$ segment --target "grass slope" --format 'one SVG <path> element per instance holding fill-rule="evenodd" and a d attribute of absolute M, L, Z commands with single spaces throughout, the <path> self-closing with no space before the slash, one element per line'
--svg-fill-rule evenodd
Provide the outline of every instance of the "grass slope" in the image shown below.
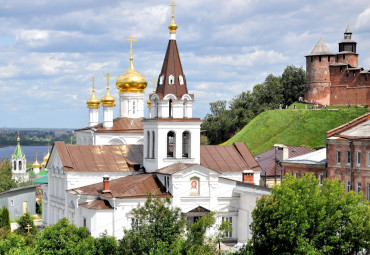
<path fill-rule="evenodd" d="M 312 149 L 315 147 L 324 147 L 326 143 L 326 132 L 368 112 L 368 110 L 363 108 L 353 108 L 349 109 L 327 110 L 306 110 L 302 109 L 292 110 L 272 110 L 264 112 L 259 115 L 234 136 L 223 144 L 228 145 L 237 142 L 245 142 L 253 155 L 259 154 L 272 148 L 273 144 L 283 144 L 291 146 L 305 146 Z"/>

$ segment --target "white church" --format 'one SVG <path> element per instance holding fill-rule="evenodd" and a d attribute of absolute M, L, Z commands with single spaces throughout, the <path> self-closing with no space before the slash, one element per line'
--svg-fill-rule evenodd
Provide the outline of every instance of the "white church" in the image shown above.
<path fill-rule="evenodd" d="M 186 77 L 183 71 L 177 46 L 176 35 L 177 26 L 174 20 L 174 9 L 172 9 L 172 20 L 169 26 L 170 37 L 163 63 L 157 82 L 156 90 L 150 95 L 148 100 L 149 116 L 144 119 L 144 91 L 147 86 L 147 80 L 134 69 L 132 53 L 132 36 L 131 38 L 130 62 L 128 70 L 117 78 L 116 86 L 119 91 L 119 117 L 114 119 L 113 110 L 115 99 L 109 92 L 109 73 L 107 77 L 107 93 L 100 101 L 95 95 L 93 78 L 92 96 L 87 102 L 89 113 L 89 127 L 76 130 L 77 145 L 71 145 L 60 142 L 54 143 L 47 165 L 49 182 L 44 188 L 43 209 L 43 225 L 52 225 L 64 217 L 68 217 L 71 223 L 87 227 L 92 236 L 96 237 L 105 231 L 110 235 L 120 238 L 124 235 L 123 229 L 129 229 L 134 218 L 132 209 L 145 202 L 147 192 L 163 197 L 170 197 L 174 207 L 179 207 L 189 224 L 210 212 L 217 212 L 217 223 L 228 219 L 232 226 L 232 231 L 227 234 L 227 240 L 244 243 L 252 236 L 249 227 L 252 219 L 251 213 L 255 206 L 257 198 L 270 193 L 269 189 L 259 186 L 260 173 L 261 169 L 244 143 L 236 143 L 227 146 L 211 145 L 200 145 L 200 130 L 201 120 L 192 116 L 193 95 L 188 93 Z M 103 122 L 99 124 L 98 117 L 100 104 L 103 108 Z"/>

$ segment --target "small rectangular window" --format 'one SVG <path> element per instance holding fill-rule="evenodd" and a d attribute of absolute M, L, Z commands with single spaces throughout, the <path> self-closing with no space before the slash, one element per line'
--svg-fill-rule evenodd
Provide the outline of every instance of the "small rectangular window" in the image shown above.
<path fill-rule="evenodd" d="M 328 56 L 328 62 L 330 62 L 330 56 Z"/>
<path fill-rule="evenodd" d="M 367 183 L 367 200 L 370 200 L 370 183 Z"/>
<path fill-rule="evenodd" d="M 87 227 L 87 223 L 86 218 L 83 218 L 83 227 Z"/>
<path fill-rule="evenodd" d="M 341 164 L 341 152 L 342 151 L 338 150 L 336 152 L 336 164 L 339 165 Z"/>
<path fill-rule="evenodd" d="M 298 178 L 299 176 L 298 172 L 295 172 L 294 174 L 295 178 Z"/>
<path fill-rule="evenodd" d="M 345 54 L 343 54 L 343 60 L 345 60 Z"/>
<path fill-rule="evenodd" d="M 319 185 L 323 185 L 323 174 L 319 174 Z"/>
<path fill-rule="evenodd" d="M 232 228 L 232 220 L 232 216 L 228 217 L 222 217 L 222 222 L 227 221 L 229 221 L 231 227 Z M 228 238 L 231 238 L 232 236 L 232 229 L 231 229 L 231 231 L 226 232 L 226 236 L 224 237 Z"/>
<path fill-rule="evenodd" d="M 319 56 L 319 62 L 321 62 L 321 56 Z"/>
<path fill-rule="evenodd" d="M 313 62 L 313 56 L 311 56 L 311 62 Z"/>
<path fill-rule="evenodd" d="M 358 166 L 358 168 L 361 164 L 361 151 L 357 151 L 359 152 L 356 152 L 356 166 Z"/>
<path fill-rule="evenodd" d="M 351 162 L 351 153 L 348 149 L 346 152 L 346 165 L 349 165 Z"/>
<path fill-rule="evenodd" d="M 358 182 L 357 185 L 357 191 L 359 194 L 362 190 L 362 186 L 361 182 Z"/>
<path fill-rule="evenodd" d="M 370 167 L 370 152 L 368 152 L 367 155 L 367 166 Z"/>
<path fill-rule="evenodd" d="M 14 200 L 11 200 L 10 203 L 11 206 L 14 206 Z"/>
<path fill-rule="evenodd" d="M 347 192 L 350 192 L 351 190 L 351 181 L 347 181 Z"/>

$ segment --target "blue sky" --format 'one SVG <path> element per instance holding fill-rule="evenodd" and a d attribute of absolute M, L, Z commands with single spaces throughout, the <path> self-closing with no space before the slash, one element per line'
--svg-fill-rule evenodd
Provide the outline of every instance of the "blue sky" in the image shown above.
<path fill-rule="evenodd" d="M 147 77 L 148 82 L 160 72 L 169 37 L 168 27 L 171 17 L 170 1 L 157 0 L 141 1 L 60 0 L 56 1 L 36 0 L 2 0 L 0 7 L 0 127 L 65 128 L 78 128 L 88 126 L 88 110 L 85 104 L 91 93 L 91 76 L 96 76 L 97 97 L 101 98 L 105 94 L 106 72 L 112 75 L 111 92 L 118 100 L 118 91 L 115 87 L 115 79 L 129 67 L 129 43 L 124 40 L 132 35 L 139 40 L 133 45 L 135 69 Z M 177 41 L 190 93 L 195 93 L 194 116 L 203 118 L 209 110 L 209 103 L 218 100 L 229 100 L 241 92 L 252 89 L 254 85 L 261 83 L 268 74 L 280 75 L 287 65 L 305 66 L 305 56 L 312 50 L 321 36 L 334 54 L 338 49 L 338 45 L 348 24 L 353 32 L 353 39 L 358 41 L 359 65 L 370 69 L 370 2 L 366 0 L 328 0 L 324 1 L 270 0 L 261 1 L 243 0 L 216 1 L 206 0 L 179 0 L 176 7 Z M 151 81 L 145 93 L 150 93 L 152 89 Z M 119 114 L 116 108 L 115 118 Z"/>

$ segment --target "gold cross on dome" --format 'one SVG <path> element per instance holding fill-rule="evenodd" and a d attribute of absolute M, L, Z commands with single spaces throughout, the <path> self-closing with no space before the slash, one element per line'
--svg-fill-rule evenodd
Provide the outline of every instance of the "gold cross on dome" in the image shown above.
<path fill-rule="evenodd" d="M 107 88 L 109 88 L 109 78 L 113 77 L 109 75 L 111 74 L 107 73 L 107 75 L 105 76 L 107 79 Z"/>
<path fill-rule="evenodd" d="M 172 8 L 172 18 L 174 18 L 175 14 L 175 10 L 174 9 L 176 5 L 174 0 L 170 5 Z"/>
<path fill-rule="evenodd" d="M 94 83 L 96 80 L 94 76 L 92 76 L 92 79 L 91 79 L 93 83 L 93 93 L 95 91 L 95 87 Z"/>
<path fill-rule="evenodd" d="M 156 77 L 153 77 L 152 82 L 153 80 L 153 93 L 155 93 L 155 85 L 157 81 Z"/>
<path fill-rule="evenodd" d="M 137 39 L 134 39 L 132 35 L 130 35 L 129 39 L 125 39 L 126 41 L 130 41 L 130 58 L 132 58 L 133 57 L 132 44 L 133 41 L 137 41 Z"/>

